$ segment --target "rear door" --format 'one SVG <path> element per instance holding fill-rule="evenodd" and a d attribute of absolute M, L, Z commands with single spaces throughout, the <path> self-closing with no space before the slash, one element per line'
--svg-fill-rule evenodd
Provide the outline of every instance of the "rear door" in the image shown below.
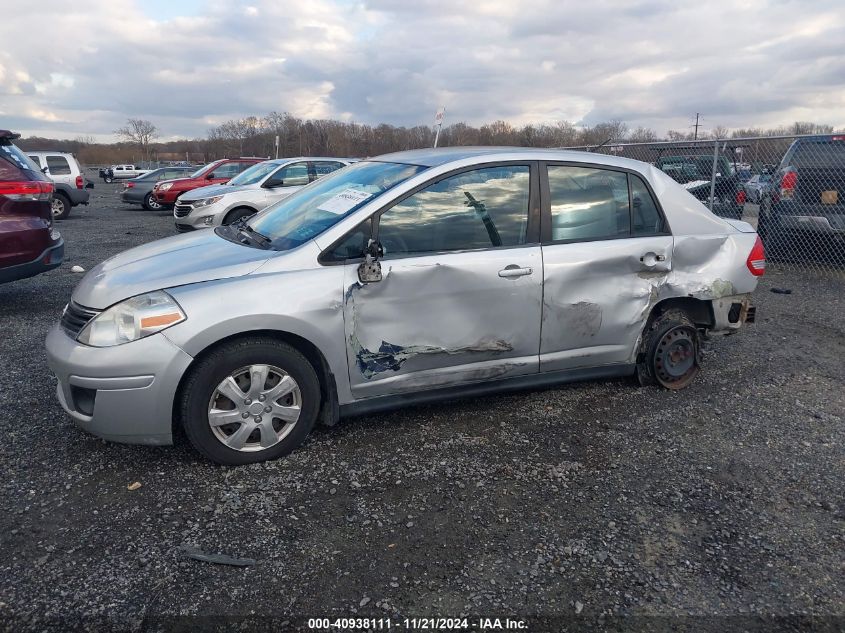
<path fill-rule="evenodd" d="M 539 208 L 536 163 L 511 163 L 470 168 L 436 179 L 377 214 L 374 232 L 384 251 L 381 280 L 361 283 L 356 262 L 345 265 L 344 315 L 350 383 L 353 395 L 358 398 L 407 392 L 534 373 L 538 371 L 538 354 L 542 298 L 542 260 L 538 240 Z"/>
<path fill-rule="evenodd" d="M 540 362 L 542 372 L 628 363 L 651 307 L 656 301 L 659 287 L 671 270 L 673 239 L 655 197 L 643 179 L 633 172 L 596 165 L 550 163 L 541 165 L 544 291 Z"/>

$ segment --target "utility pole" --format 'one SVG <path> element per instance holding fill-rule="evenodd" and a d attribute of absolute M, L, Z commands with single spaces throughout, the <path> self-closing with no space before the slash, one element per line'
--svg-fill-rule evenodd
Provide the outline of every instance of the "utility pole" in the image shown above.
<path fill-rule="evenodd" d="M 694 126 L 694 140 L 697 140 L 697 138 L 699 127 L 699 121 L 700 113 L 696 113 L 696 120 Z"/>

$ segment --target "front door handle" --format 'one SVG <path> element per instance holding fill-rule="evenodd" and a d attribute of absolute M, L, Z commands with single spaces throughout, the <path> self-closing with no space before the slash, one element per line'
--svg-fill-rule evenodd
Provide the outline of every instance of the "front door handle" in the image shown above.
<path fill-rule="evenodd" d="M 498 272 L 498 276 L 502 278 L 515 278 L 533 274 L 533 269 L 530 267 L 521 267 L 512 264 L 507 266 Z"/>

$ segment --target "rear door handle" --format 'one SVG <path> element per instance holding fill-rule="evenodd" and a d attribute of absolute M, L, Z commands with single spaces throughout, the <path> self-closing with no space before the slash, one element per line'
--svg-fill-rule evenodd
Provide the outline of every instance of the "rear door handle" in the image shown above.
<path fill-rule="evenodd" d="M 657 254 L 653 252 L 648 252 L 639 258 L 640 261 L 647 266 L 653 266 L 657 263 L 666 261 L 666 255 L 661 254 Z"/>
<path fill-rule="evenodd" d="M 512 264 L 507 266 L 498 272 L 498 276 L 502 278 L 515 278 L 533 274 L 533 269 L 530 267 L 521 267 Z"/>

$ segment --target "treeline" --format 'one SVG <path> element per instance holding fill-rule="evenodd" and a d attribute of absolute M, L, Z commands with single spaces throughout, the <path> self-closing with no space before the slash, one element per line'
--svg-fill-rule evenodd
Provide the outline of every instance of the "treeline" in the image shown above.
<path fill-rule="evenodd" d="M 61 140 L 32 137 L 20 140 L 20 146 L 26 150 L 52 149 L 75 153 L 84 164 L 139 163 L 146 154 L 153 160 L 188 160 L 192 162 L 204 162 L 228 156 L 249 156 L 272 157 L 276 155 L 275 143 L 278 136 L 280 157 L 299 155 L 353 157 L 367 157 L 394 151 L 430 147 L 434 139 L 434 129 L 427 126 L 404 127 L 385 124 L 371 125 L 327 119 L 305 120 L 286 113 L 273 112 L 263 117 L 252 116 L 228 121 L 209 130 L 205 138 L 150 143 L 146 151 L 136 144 L 123 142 L 109 144 L 95 143 L 91 138 L 81 137 L 74 140 Z M 597 146 L 609 142 L 645 142 L 663 140 L 692 140 L 693 132 L 672 130 L 661 136 L 651 129 L 643 127 L 631 128 L 623 121 L 609 121 L 590 126 L 578 126 L 568 121 L 561 121 L 551 124 L 531 124 L 516 126 L 502 120 L 475 127 L 461 121 L 442 128 L 439 146 L 474 145 L 493 145 L 551 147 Z M 758 128 L 729 129 L 719 125 L 708 131 L 699 131 L 698 138 L 728 138 L 833 132 L 833 126 L 797 121 L 791 125 L 768 129 Z"/>

